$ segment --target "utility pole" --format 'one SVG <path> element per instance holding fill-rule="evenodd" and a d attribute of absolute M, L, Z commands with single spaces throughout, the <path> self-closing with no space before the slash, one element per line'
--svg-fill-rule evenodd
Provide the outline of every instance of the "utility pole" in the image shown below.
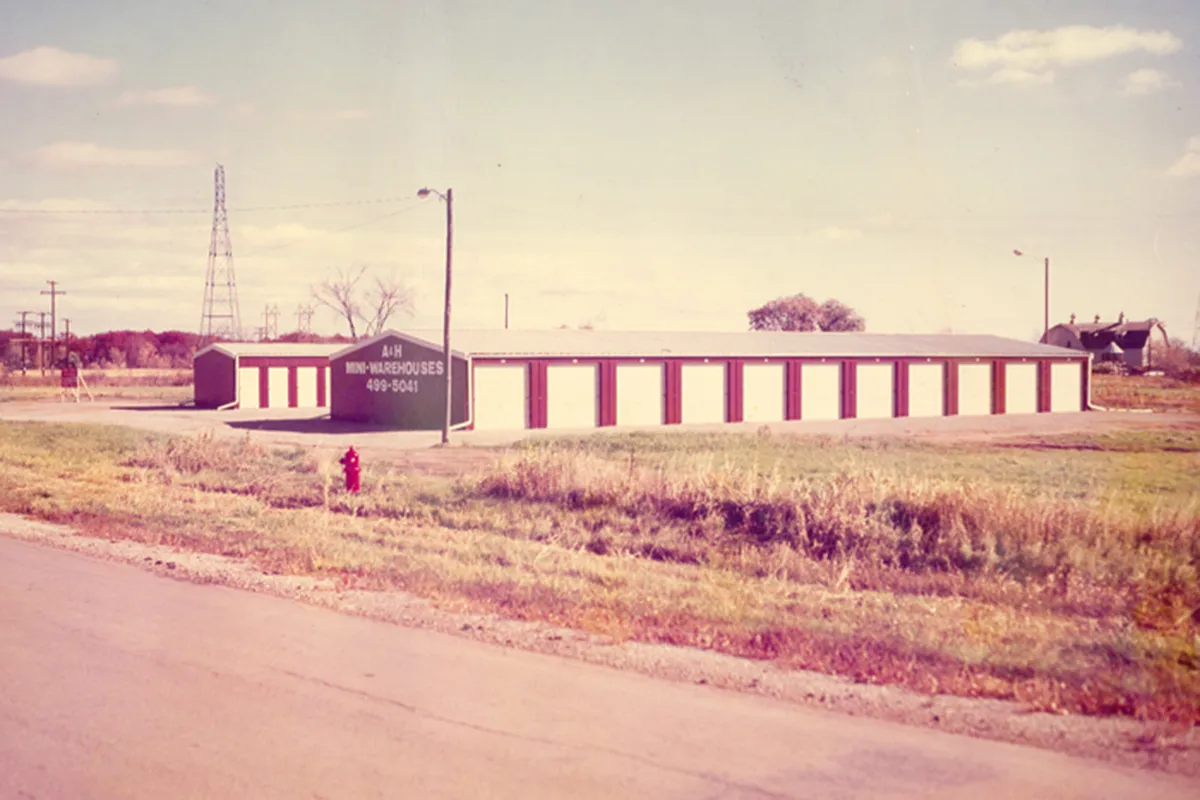
<path fill-rule="evenodd" d="M 22 374 L 25 376 L 28 364 L 28 343 L 29 337 L 28 330 L 29 324 L 26 319 L 35 312 L 27 311 L 20 311 L 21 318 L 19 322 L 21 353 L 21 364 Z"/>
<path fill-rule="evenodd" d="M 37 348 L 39 368 L 42 374 L 45 375 L 46 367 L 45 349 L 46 339 L 46 318 L 47 312 L 43 311 L 39 311 L 38 333 Z"/>
<path fill-rule="evenodd" d="M 417 192 L 417 196 L 423 198 L 435 193 L 446 202 L 446 262 L 443 340 L 445 377 L 445 413 L 441 441 L 443 445 L 448 444 L 452 415 L 452 395 L 450 329 L 451 309 L 452 261 L 453 229 L 453 190 L 449 187 L 445 194 L 428 188 L 423 188 Z"/>
<path fill-rule="evenodd" d="M 1048 339 L 1050 312 L 1050 260 L 1047 255 L 1044 259 L 1044 325 L 1043 342 L 1048 343 Z M 1024 252 L 1019 249 L 1014 249 L 1013 254 L 1018 257 L 1025 256 Z"/>
<path fill-rule="evenodd" d="M 450 340 L 451 306 L 452 253 L 453 235 L 453 189 L 448 187 L 446 195 L 447 229 L 446 234 L 446 265 L 445 288 L 444 317 L 444 360 L 446 379 L 445 415 L 442 434 L 442 444 L 448 444 L 452 417 L 452 398 L 451 394 L 452 380 L 451 376 L 452 370 Z"/>
<path fill-rule="evenodd" d="M 63 321 L 64 323 L 63 352 L 62 365 L 64 368 L 70 364 L 70 319 L 64 317 Z"/>
<path fill-rule="evenodd" d="M 1044 259 L 1044 332 L 1043 341 L 1049 345 L 1048 337 L 1050 313 L 1049 301 L 1050 295 L 1050 261 L 1048 255 Z"/>
<path fill-rule="evenodd" d="M 49 295 L 51 299 L 51 335 L 50 342 L 52 368 L 57 360 L 56 333 L 56 322 L 55 318 L 56 308 L 56 297 L 59 295 L 65 295 L 66 291 L 57 290 L 57 286 L 58 282 L 54 280 L 46 280 L 51 287 L 50 291 L 42 290 L 41 295 Z"/>

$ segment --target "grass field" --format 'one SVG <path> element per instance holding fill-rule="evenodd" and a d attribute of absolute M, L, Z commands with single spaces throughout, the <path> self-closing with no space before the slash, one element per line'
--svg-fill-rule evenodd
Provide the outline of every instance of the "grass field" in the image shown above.
<path fill-rule="evenodd" d="M 84 370 L 84 379 L 94 399 L 124 399 L 146 402 L 152 401 L 176 404 L 192 400 L 192 370 L 152 369 L 110 369 L 108 370 Z M 0 377 L 0 402 L 51 400 L 57 399 L 60 391 L 60 379 L 57 373 L 30 371 L 27 375 L 13 373 Z M 81 386 L 80 397 L 87 400 L 87 391 Z"/>
<path fill-rule="evenodd" d="M 115 428 L 0 423 L 0 508 L 77 526 L 89 535 L 140 540 L 247 558 L 266 571 L 325 575 L 357 588 L 403 588 L 446 606 L 549 622 L 625 639 L 684 644 L 928 692 L 1017 699 L 1034 708 L 1200 722 L 1200 441 L 1198 430 L 1044 438 L 1001 445 L 722 435 L 623 435 L 522 444 L 479 474 L 448 478 L 404 473 L 385 463 L 369 463 L 360 496 L 343 495 L 333 459 L 298 449 L 266 450 L 247 440 L 167 439 Z"/>
<path fill-rule="evenodd" d="M 1145 409 L 1157 412 L 1183 412 L 1200 413 L 1200 384 L 1188 383 L 1162 376 L 1121 376 L 1100 374 L 1093 375 L 1092 392 L 1092 402 L 1102 407 L 1125 409 Z"/>

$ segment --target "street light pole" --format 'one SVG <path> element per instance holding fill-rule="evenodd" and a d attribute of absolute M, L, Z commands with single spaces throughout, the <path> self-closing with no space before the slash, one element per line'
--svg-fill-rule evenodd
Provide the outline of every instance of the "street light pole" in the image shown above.
<path fill-rule="evenodd" d="M 452 414 L 452 394 L 450 329 L 451 313 L 452 261 L 453 233 L 453 188 L 447 189 L 445 194 L 426 188 L 418 190 L 418 197 L 426 197 L 431 193 L 436 194 L 446 202 L 446 255 L 443 341 L 444 369 L 445 409 L 441 439 L 443 445 L 448 445 Z"/>
<path fill-rule="evenodd" d="M 1048 337 L 1050 313 L 1050 260 L 1047 255 L 1044 259 L 1044 328 L 1043 339 L 1048 342 Z M 1025 254 L 1019 249 L 1013 249 L 1014 255 L 1020 257 Z"/>
<path fill-rule="evenodd" d="M 1050 313 L 1049 307 L 1050 285 L 1050 261 L 1047 255 L 1044 259 L 1044 338 L 1048 344 L 1048 337 Z"/>

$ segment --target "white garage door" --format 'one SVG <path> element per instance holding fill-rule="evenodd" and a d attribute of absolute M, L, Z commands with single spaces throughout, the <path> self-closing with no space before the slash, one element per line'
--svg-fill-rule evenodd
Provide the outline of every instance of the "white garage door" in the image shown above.
<path fill-rule="evenodd" d="M 1082 410 L 1082 366 L 1078 363 L 1053 363 L 1051 370 L 1051 412 L 1077 412 Z"/>
<path fill-rule="evenodd" d="M 726 370 L 724 364 L 683 364 L 681 372 L 681 423 L 688 424 L 723 423 L 726 418 Z"/>
<path fill-rule="evenodd" d="M 507 430 L 522 429 L 528 427 L 527 380 L 526 365 L 480 365 L 474 367 L 474 425 L 477 430 Z"/>
<path fill-rule="evenodd" d="M 288 408 L 288 367 L 268 367 L 268 405 L 272 408 Z"/>
<path fill-rule="evenodd" d="M 550 365 L 547 369 L 547 427 L 562 429 L 595 427 L 598 423 L 598 368 L 594 365 Z"/>
<path fill-rule="evenodd" d="M 944 415 L 944 364 L 909 364 L 909 417 L 938 417 Z"/>
<path fill-rule="evenodd" d="M 260 409 L 259 396 L 259 367 L 239 367 L 238 372 L 239 394 L 238 401 L 240 409 Z"/>
<path fill-rule="evenodd" d="M 1037 365 L 1032 363 L 1008 363 L 1005 367 L 1005 408 L 1006 414 L 1032 414 L 1037 413 Z"/>
<path fill-rule="evenodd" d="M 827 420 L 840 418 L 841 382 L 841 371 L 840 364 L 814 364 L 806 363 L 802 365 L 801 380 L 801 417 L 805 420 Z"/>
<path fill-rule="evenodd" d="M 664 421 L 663 366 L 659 364 L 649 365 L 619 365 L 616 371 L 616 388 L 617 394 L 616 425 L 621 426 L 640 426 L 661 425 Z"/>
<path fill-rule="evenodd" d="M 967 364 L 959 364 L 959 414 L 963 416 L 986 415 L 991 414 L 991 362 L 987 363 Z"/>
<path fill-rule="evenodd" d="M 320 367 L 298 367 L 297 372 L 297 401 L 298 407 L 311 408 L 317 406 L 317 371 Z"/>
<path fill-rule="evenodd" d="M 745 364 L 743 374 L 743 419 L 748 422 L 771 422 L 785 420 L 785 364 Z"/>
<path fill-rule="evenodd" d="M 880 364 L 860 364 L 856 368 L 856 416 L 863 419 L 880 418 L 891 418 L 894 414 L 894 391 L 893 387 L 894 367 L 892 363 Z"/>

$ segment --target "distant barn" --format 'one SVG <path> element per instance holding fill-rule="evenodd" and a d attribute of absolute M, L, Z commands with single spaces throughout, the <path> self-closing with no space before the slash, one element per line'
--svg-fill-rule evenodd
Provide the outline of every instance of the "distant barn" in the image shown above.
<path fill-rule="evenodd" d="M 1166 341 L 1166 331 L 1156 319 L 1140 321 L 1126 321 L 1123 314 L 1114 322 L 1103 322 L 1097 314 L 1094 323 L 1077 323 L 1073 315 L 1068 323 L 1055 325 L 1043 336 L 1042 343 L 1090 353 L 1099 361 L 1118 361 L 1135 370 L 1146 369 L 1149 365 L 1149 350 L 1150 338 L 1154 330 L 1158 329 Z"/>

